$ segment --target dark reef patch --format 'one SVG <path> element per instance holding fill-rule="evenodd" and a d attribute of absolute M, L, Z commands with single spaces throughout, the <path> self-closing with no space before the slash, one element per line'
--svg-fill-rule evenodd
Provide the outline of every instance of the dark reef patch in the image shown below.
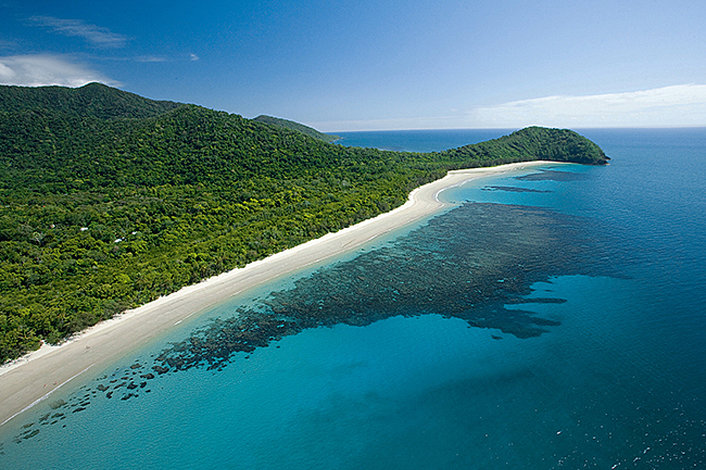
<path fill-rule="evenodd" d="M 67 401 L 57 400 L 48 405 L 54 410 L 50 420 L 42 417 L 37 424 L 32 423 L 16 438 L 17 442 L 37 436 L 40 427 L 57 423 L 89 406 L 88 398 L 129 400 L 149 392 L 148 383 L 164 374 L 195 368 L 220 370 L 237 358 L 247 358 L 250 353 L 284 337 L 311 328 L 341 324 L 363 326 L 389 317 L 433 314 L 462 319 L 471 327 L 491 329 L 520 338 L 537 337 L 560 324 L 557 320 L 541 317 L 529 310 L 508 307 L 524 304 L 563 303 L 565 298 L 527 298 L 533 283 L 568 274 L 607 275 L 606 264 L 594 261 L 611 258 L 597 255 L 596 239 L 609 246 L 608 238 L 595 236 L 595 223 L 586 219 L 562 214 L 544 208 L 484 203 L 467 203 L 431 219 L 428 223 L 381 247 L 360 254 L 351 260 L 331 264 L 295 281 L 291 288 L 276 291 L 234 309 L 232 314 L 213 319 L 181 341 L 170 344 L 156 356 L 126 366 L 85 385 Z M 490 336 L 496 340 L 503 338 L 498 332 Z"/>
<path fill-rule="evenodd" d="M 557 298 L 516 298 L 514 299 L 509 299 L 507 304 L 562 304 L 567 302 L 567 299 Z"/>
<path fill-rule="evenodd" d="M 155 358 L 154 370 L 161 373 L 198 367 L 219 371 L 239 353 L 247 354 L 287 335 L 295 334 L 305 329 L 342 324 L 362 326 L 390 317 L 435 314 L 463 319 L 472 327 L 496 329 L 519 338 L 535 337 L 558 325 L 557 321 L 539 317 L 529 310 L 509 309 L 504 305 L 535 303 L 563 303 L 564 299 L 526 299 L 534 282 L 547 280 L 554 275 L 591 273 L 577 270 L 587 256 L 589 240 L 582 239 L 584 219 L 560 214 L 543 208 L 494 204 L 468 203 L 432 219 L 428 223 L 394 242 L 361 254 L 354 259 L 330 265 L 296 281 L 292 288 L 274 292 L 258 303 L 237 308 L 232 316 L 217 318 L 182 341 L 171 345 Z"/>
<path fill-rule="evenodd" d="M 516 177 L 515 179 L 525 181 L 577 181 L 585 179 L 585 175 L 578 173 L 555 170 L 539 169 L 539 172 Z"/>

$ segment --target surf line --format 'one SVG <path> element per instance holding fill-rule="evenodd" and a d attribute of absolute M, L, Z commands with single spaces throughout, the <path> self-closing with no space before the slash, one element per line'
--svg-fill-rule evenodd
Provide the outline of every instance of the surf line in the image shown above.
<path fill-rule="evenodd" d="M 37 404 L 45 399 L 51 394 L 72 380 L 85 372 L 92 367 L 96 363 L 93 363 L 81 371 L 77 373 L 65 381 L 58 385 L 53 389 L 24 408 L 11 416 L 2 422 L 0 425 L 1 427 L 18 415 L 28 410 Z"/>

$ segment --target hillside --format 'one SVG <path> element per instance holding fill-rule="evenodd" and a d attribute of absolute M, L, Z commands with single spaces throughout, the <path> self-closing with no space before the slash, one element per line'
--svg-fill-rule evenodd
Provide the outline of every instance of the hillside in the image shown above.
<path fill-rule="evenodd" d="M 536 159 L 587 164 L 605 164 L 609 159 L 597 144 L 568 129 L 553 129 L 537 127 L 528 127 L 501 138 L 449 150 L 444 153 L 445 157 L 452 161 L 471 161 L 503 158 L 520 159 L 522 155 L 533 155 Z"/>
<path fill-rule="evenodd" d="M 323 142 L 298 132 L 191 105 L 153 101 L 101 85 L 89 85 L 80 89 L 0 87 L 0 340 L 0 361 L 15 357 L 45 340 L 52 343 L 129 307 L 140 305 L 184 286 L 355 223 L 402 204 L 411 189 L 442 176 L 450 169 L 548 158 L 598 164 L 605 163 L 605 155 L 593 143 L 571 131 L 530 128 L 496 140 L 439 153 L 404 153 L 344 147 Z"/>
<path fill-rule="evenodd" d="M 57 86 L 33 87 L 7 86 L 0 86 L 0 111 L 25 112 L 32 111 L 52 114 L 57 113 L 72 117 L 108 119 L 115 118 L 144 118 L 159 115 L 176 108 L 181 104 L 168 101 L 154 101 L 98 83 L 91 83 L 78 88 L 69 88 Z"/>
<path fill-rule="evenodd" d="M 332 142 L 340 138 L 338 136 L 319 132 L 315 129 L 297 122 L 265 115 L 260 115 L 253 119 L 255 121 L 267 124 L 274 126 L 297 131 L 314 138 L 326 142 Z"/>

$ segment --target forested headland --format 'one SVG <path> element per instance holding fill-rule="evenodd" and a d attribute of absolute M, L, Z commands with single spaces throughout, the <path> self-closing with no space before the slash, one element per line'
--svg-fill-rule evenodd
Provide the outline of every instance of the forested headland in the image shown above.
<path fill-rule="evenodd" d="M 97 83 L 78 88 L 0 86 L 0 363 L 39 346 L 41 340 L 54 343 L 97 322 L 208 277 L 238 267 L 400 206 L 413 188 L 442 177 L 448 170 L 542 159 L 604 165 L 607 158 L 598 146 L 572 131 L 532 127 L 498 139 L 443 152 L 413 153 L 342 147 L 313 138 L 298 131 L 192 105 L 153 101 Z"/>

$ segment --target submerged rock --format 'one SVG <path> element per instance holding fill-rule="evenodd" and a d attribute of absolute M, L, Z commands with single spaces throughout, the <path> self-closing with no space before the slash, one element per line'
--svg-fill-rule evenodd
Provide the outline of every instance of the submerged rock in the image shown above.
<path fill-rule="evenodd" d="M 66 401 L 62 399 L 58 399 L 49 403 L 49 405 L 52 409 L 56 409 L 66 405 Z"/>

